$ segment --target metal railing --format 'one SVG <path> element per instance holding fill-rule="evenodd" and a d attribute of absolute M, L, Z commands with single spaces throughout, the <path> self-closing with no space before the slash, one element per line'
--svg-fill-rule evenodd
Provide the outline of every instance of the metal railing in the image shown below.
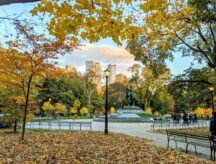
<path fill-rule="evenodd" d="M 26 127 L 28 128 L 35 129 L 48 129 L 65 130 L 90 130 L 91 132 L 92 128 L 92 122 L 76 122 L 78 121 L 70 122 L 62 122 L 64 121 L 58 122 L 46 122 L 38 121 L 36 122 L 32 122 L 28 123 Z"/>
<path fill-rule="evenodd" d="M 177 123 L 171 121 L 157 120 L 159 121 L 154 121 L 151 126 L 153 131 L 155 130 L 159 130 L 174 129 L 187 128 L 202 127 L 209 127 L 209 122 L 207 121 L 200 121 L 196 122 L 186 123 L 181 122 Z"/>

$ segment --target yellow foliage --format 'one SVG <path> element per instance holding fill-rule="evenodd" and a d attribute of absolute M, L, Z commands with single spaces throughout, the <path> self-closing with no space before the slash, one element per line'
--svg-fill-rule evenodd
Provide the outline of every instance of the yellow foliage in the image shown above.
<path fill-rule="evenodd" d="M 66 111 L 66 106 L 65 105 L 60 103 L 56 103 L 55 108 L 57 113 L 62 114 L 64 114 Z"/>
<path fill-rule="evenodd" d="M 208 108 L 208 110 L 207 108 L 205 112 L 206 114 L 207 115 L 208 115 L 210 119 L 212 116 L 213 109 L 212 108 Z"/>
<path fill-rule="evenodd" d="M 204 116 L 205 114 L 205 108 L 199 107 L 197 107 L 194 112 L 197 116 Z"/>
<path fill-rule="evenodd" d="M 55 107 L 49 102 L 51 101 L 48 101 L 44 103 L 42 107 L 42 108 L 46 114 L 47 113 L 55 110 Z"/>
<path fill-rule="evenodd" d="M 79 108 L 81 104 L 82 103 L 78 100 L 80 99 L 76 99 L 73 104 L 73 107 Z"/>
<path fill-rule="evenodd" d="M 73 114 L 77 114 L 78 111 L 76 107 L 72 107 L 70 110 L 70 113 Z"/>
<path fill-rule="evenodd" d="M 130 15 L 126 16 L 123 13 L 122 9 L 119 4 L 123 2 L 126 9 L 133 0 L 126 0 L 122 1 L 118 0 L 102 1 L 93 1 L 90 3 L 85 0 L 75 0 L 77 1 L 69 0 L 63 2 L 65 3 L 57 3 L 61 0 L 53 1 L 43 0 L 36 8 L 32 10 L 32 15 L 37 15 L 39 12 L 48 14 L 52 17 L 49 24 L 48 29 L 50 33 L 61 40 L 70 36 L 72 41 L 77 42 L 80 38 L 85 39 L 91 42 L 95 42 L 100 40 L 102 38 L 111 37 L 116 44 L 121 44 L 121 40 L 129 39 L 134 38 L 138 35 L 141 29 L 133 25 L 133 19 Z"/>
<path fill-rule="evenodd" d="M 110 113 L 113 114 L 111 113 L 115 113 L 116 109 L 113 107 L 110 108 Z"/>
<path fill-rule="evenodd" d="M 83 115 L 87 115 L 89 112 L 88 108 L 84 107 L 83 106 L 80 110 L 80 114 Z"/>
<path fill-rule="evenodd" d="M 32 121 L 34 118 L 35 117 L 34 114 L 30 113 L 28 114 L 27 115 L 26 120 L 28 121 Z"/>
<path fill-rule="evenodd" d="M 148 114 L 152 114 L 152 110 L 151 107 L 148 107 L 145 112 Z"/>
<path fill-rule="evenodd" d="M 39 114 L 40 112 L 39 108 L 38 110 L 37 108 L 34 112 L 35 114 Z"/>
<path fill-rule="evenodd" d="M 25 103 L 25 97 L 23 96 L 16 96 L 15 98 L 16 104 L 20 105 L 24 105 Z"/>

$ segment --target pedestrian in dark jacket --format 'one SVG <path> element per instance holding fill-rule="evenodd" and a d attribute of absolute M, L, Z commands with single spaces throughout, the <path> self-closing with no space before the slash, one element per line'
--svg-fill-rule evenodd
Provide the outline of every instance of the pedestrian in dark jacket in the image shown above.
<path fill-rule="evenodd" d="M 213 114 L 213 116 L 210 122 L 210 131 L 212 136 L 216 136 L 216 112 L 211 113 Z"/>

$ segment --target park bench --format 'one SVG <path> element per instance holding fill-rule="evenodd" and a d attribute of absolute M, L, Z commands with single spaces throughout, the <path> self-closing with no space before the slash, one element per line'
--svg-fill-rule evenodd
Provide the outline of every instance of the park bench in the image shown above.
<path fill-rule="evenodd" d="M 187 141 L 185 133 L 182 133 L 169 130 L 166 130 L 167 134 L 168 143 L 167 147 L 169 148 L 169 145 L 170 141 L 174 141 L 177 149 L 177 142 L 187 143 Z"/>
<path fill-rule="evenodd" d="M 169 143 L 170 141 L 174 141 L 177 148 L 177 142 L 181 142 L 186 144 L 186 153 L 188 153 L 188 147 L 189 145 L 193 145 L 195 148 L 195 152 L 197 155 L 197 147 L 202 147 L 209 148 L 210 150 L 210 158 L 211 160 L 214 153 L 214 161 L 215 159 L 215 143 L 216 139 L 214 140 L 209 136 L 211 135 L 200 135 L 192 134 L 181 132 L 177 132 L 169 130 L 166 130 L 167 134 L 168 144 L 168 149 L 169 147 Z"/>

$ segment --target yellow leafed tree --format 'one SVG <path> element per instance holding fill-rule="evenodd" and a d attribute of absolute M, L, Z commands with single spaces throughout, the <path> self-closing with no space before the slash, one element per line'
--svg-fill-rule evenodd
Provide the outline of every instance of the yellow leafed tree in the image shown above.
<path fill-rule="evenodd" d="M 75 99 L 77 100 L 74 100 L 73 107 L 79 108 L 81 104 L 81 103 L 79 99 Z"/>
<path fill-rule="evenodd" d="M 77 114 L 78 112 L 78 111 L 76 107 L 72 107 L 70 110 L 70 113 L 73 114 Z"/>
<path fill-rule="evenodd" d="M 56 103 L 55 108 L 56 109 L 55 112 L 59 114 L 65 114 L 67 110 L 66 111 L 66 106 L 65 105 L 60 103 Z"/>
<path fill-rule="evenodd" d="M 151 107 L 148 107 L 145 112 L 148 114 L 152 114 L 152 110 Z"/>
<path fill-rule="evenodd" d="M 110 111 L 111 114 L 116 112 L 116 110 L 113 106 L 112 108 L 111 106 Z"/>
<path fill-rule="evenodd" d="M 69 50 L 73 50 L 77 45 L 76 42 L 74 45 L 71 41 L 70 45 L 64 42 L 46 38 L 42 35 L 35 34 L 33 31 L 33 28 L 27 26 L 19 23 L 17 23 L 16 26 L 18 33 L 17 40 L 12 40 L 4 44 L 7 44 L 7 46 L 0 45 L 0 84 L 15 87 L 20 87 L 23 92 L 23 95 L 25 99 L 24 108 L 23 126 L 22 133 L 22 140 L 24 139 L 26 120 L 27 115 L 28 111 L 29 101 L 29 97 L 30 97 L 33 85 L 32 84 L 36 78 L 36 77 L 41 76 L 41 77 L 48 76 L 55 76 L 62 72 L 55 68 L 55 64 L 53 60 L 57 58 L 57 55 Z"/>
<path fill-rule="evenodd" d="M 42 107 L 42 108 L 46 114 L 50 114 L 54 112 L 55 111 L 55 107 L 52 105 L 50 101 L 47 101 L 46 103 L 45 101 Z"/>
<path fill-rule="evenodd" d="M 194 112 L 195 112 L 196 115 L 200 116 L 204 116 L 205 114 L 205 108 L 201 107 L 197 107 Z"/>
<path fill-rule="evenodd" d="M 84 107 L 83 106 L 80 110 L 80 114 L 83 115 L 87 115 L 89 112 L 88 108 Z"/>
<path fill-rule="evenodd" d="M 211 108 L 207 108 L 205 112 L 206 112 L 206 116 L 207 114 L 210 119 L 212 116 L 213 109 Z"/>

